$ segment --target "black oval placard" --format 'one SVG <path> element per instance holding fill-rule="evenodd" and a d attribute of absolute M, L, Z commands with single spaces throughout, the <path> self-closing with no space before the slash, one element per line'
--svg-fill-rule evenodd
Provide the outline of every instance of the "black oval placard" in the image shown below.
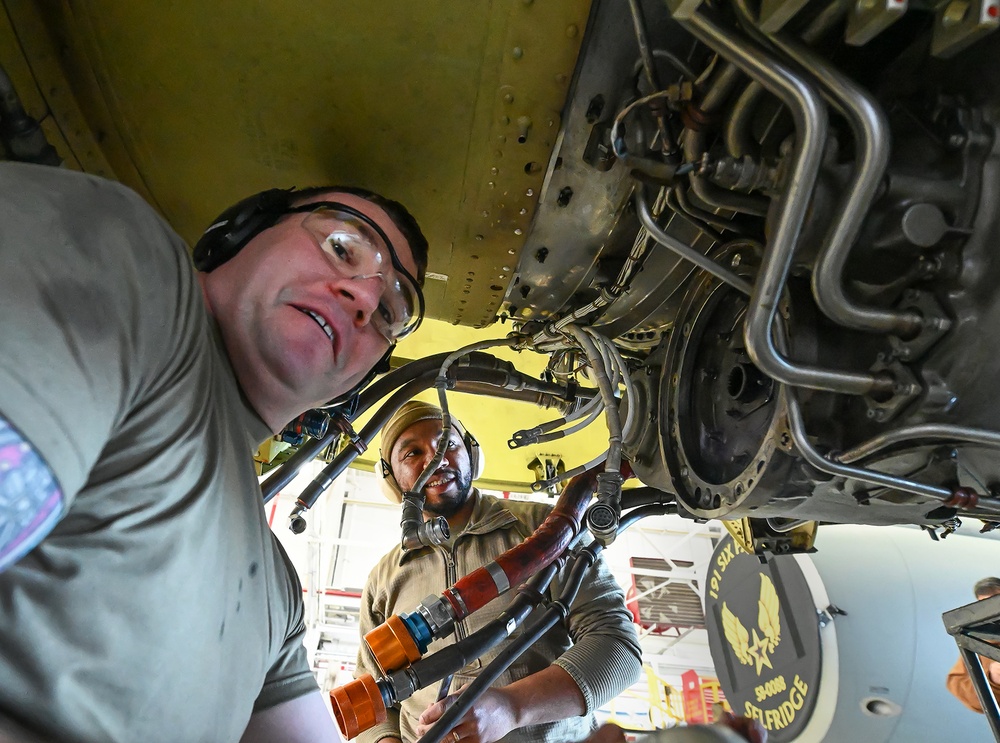
<path fill-rule="evenodd" d="M 817 612 L 806 580 L 795 558 L 790 556 L 775 557 L 762 564 L 757 557 L 744 553 L 730 537 L 725 537 L 714 551 L 707 579 L 705 606 L 710 650 L 722 689 L 735 713 L 758 719 L 769 732 L 769 740 L 775 743 L 790 741 L 803 731 L 816 704 L 822 659 Z"/>

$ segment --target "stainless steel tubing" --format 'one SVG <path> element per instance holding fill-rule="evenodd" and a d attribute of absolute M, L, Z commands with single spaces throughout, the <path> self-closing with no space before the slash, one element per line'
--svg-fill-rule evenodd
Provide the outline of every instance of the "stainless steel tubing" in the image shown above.
<path fill-rule="evenodd" d="M 866 458 L 890 446 L 912 440 L 941 440 L 949 442 L 966 442 L 993 448 L 1000 448 L 1000 432 L 955 425 L 930 423 L 906 427 L 886 432 L 834 456 L 834 460 L 843 463 L 852 463 Z"/>
<path fill-rule="evenodd" d="M 848 120 L 856 145 L 857 157 L 853 173 L 837 215 L 826 232 L 812 276 L 812 290 L 818 306 L 835 323 L 862 330 L 908 336 L 919 331 L 922 317 L 916 312 L 887 310 L 855 304 L 846 294 L 843 287 L 844 267 L 886 170 L 891 149 L 888 123 L 880 107 L 871 95 L 805 45 L 780 33 L 767 35 L 772 43 L 809 73 L 819 85 L 824 97 Z M 738 12 L 746 13 L 745 0 L 739 0 L 734 4 Z"/>
<path fill-rule="evenodd" d="M 756 102 L 765 89 L 756 81 L 752 81 L 743 91 L 733 107 L 725 129 L 725 140 L 729 154 L 738 158 L 748 154 L 752 155 L 756 154 L 757 145 L 749 133 L 750 121 L 754 112 Z M 848 8 L 842 0 L 835 0 L 816 16 L 802 34 L 802 40 L 809 45 L 813 45 L 844 15 Z"/>
<path fill-rule="evenodd" d="M 833 461 L 821 455 L 811 444 L 806 433 L 800 407 L 794 390 L 787 390 L 789 427 L 795 444 L 800 453 L 807 462 L 815 468 L 833 475 L 853 479 L 873 485 L 889 488 L 946 501 L 954 495 L 950 490 L 867 469 L 852 466 Z M 993 515 L 1000 514 L 1000 502 L 980 500 L 978 504 L 968 510 Z"/>
<path fill-rule="evenodd" d="M 763 217 L 767 215 L 769 204 L 769 198 L 756 194 L 750 194 L 726 190 L 715 185 L 702 176 L 693 171 L 688 174 L 692 189 L 699 199 L 714 207 L 751 215 Z M 688 129 L 682 134 L 685 160 L 692 162 L 698 161 L 707 148 L 707 132 Z"/>
<path fill-rule="evenodd" d="M 695 172 L 691 172 L 688 176 L 692 191 L 704 202 L 713 207 L 760 216 L 766 216 L 769 201 L 766 198 L 755 194 L 746 194 L 731 192 L 717 186 Z M 700 109 L 706 113 L 711 113 L 724 105 L 743 76 L 738 67 L 726 62 L 714 75 L 708 89 L 699 104 Z M 681 136 L 685 160 L 692 162 L 699 160 L 706 147 L 706 134 L 689 128 Z"/>
<path fill-rule="evenodd" d="M 666 233 L 655 221 L 647 203 L 642 185 L 635 189 L 636 206 L 638 215 L 643 226 L 655 241 L 702 269 L 745 294 L 750 296 L 752 292 L 752 285 L 741 277 L 733 273 L 698 251 Z"/>
<path fill-rule="evenodd" d="M 876 390 L 892 391 L 893 379 L 864 373 L 845 372 L 794 364 L 780 354 L 774 344 L 772 328 L 818 171 L 827 135 L 827 112 L 820 98 L 809 85 L 785 66 L 774 60 L 757 44 L 723 30 L 696 11 L 690 17 L 679 20 L 694 36 L 758 80 L 790 109 L 797 134 L 792 176 L 770 244 L 766 250 L 747 314 L 744 333 L 748 352 L 755 365 L 764 373 L 785 384 L 851 394 L 863 394 Z"/>

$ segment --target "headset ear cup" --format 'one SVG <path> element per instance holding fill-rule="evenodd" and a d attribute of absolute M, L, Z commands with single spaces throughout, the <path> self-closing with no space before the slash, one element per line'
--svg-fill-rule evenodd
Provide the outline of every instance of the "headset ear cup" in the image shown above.
<path fill-rule="evenodd" d="M 464 436 L 465 444 L 468 451 L 470 459 L 471 479 L 474 481 L 479 479 L 483 474 L 485 467 L 485 456 L 478 442 L 471 433 L 466 432 Z"/>
<path fill-rule="evenodd" d="M 374 468 L 380 490 L 384 496 L 390 501 L 398 504 L 402 504 L 402 491 L 396 481 L 386 460 L 380 457 Z"/>
<path fill-rule="evenodd" d="M 290 206 L 292 190 L 271 189 L 251 196 L 226 209 L 206 230 L 194 247 L 192 256 L 196 270 L 210 272 L 230 259 L 244 247 L 255 235 L 273 225 Z"/>

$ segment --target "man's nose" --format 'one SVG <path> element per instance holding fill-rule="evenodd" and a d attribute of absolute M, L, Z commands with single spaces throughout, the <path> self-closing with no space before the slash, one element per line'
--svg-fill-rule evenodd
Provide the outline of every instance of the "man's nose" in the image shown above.
<path fill-rule="evenodd" d="M 364 327 L 369 323 L 372 315 L 377 309 L 380 303 L 383 287 L 381 275 L 376 275 L 339 278 L 335 280 L 333 289 L 338 300 L 348 313 L 356 327 Z"/>

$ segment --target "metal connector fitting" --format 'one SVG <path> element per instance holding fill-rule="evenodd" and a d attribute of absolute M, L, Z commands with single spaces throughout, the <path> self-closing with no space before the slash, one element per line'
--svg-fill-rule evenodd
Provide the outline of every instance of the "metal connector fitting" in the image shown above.
<path fill-rule="evenodd" d="M 619 515 L 613 507 L 607 504 L 597 503 L 588 510 L 586 518 L 588 528 L 598 542 L 605 546 L 610 545 L 614 540 L 617 534 L 619 523 Z"/>
<path fill-rule="evenodd" d="M 538 438 L 542 433 L 537 427 L 532 429 L 519 430 L 512 435 L 512 438 L 508 440 L 508 445 L 510 449 L 514 449 L 538 443 Z"/>
<path fill-rule="evenodd" d="M 408 492 L 404 494 L 401 512 L 401 545 L 404 552 L 444 543 L 450 538 L 450 530 L 446 519 L 439 516 L 423 522 L 423 512 L 424 498 L 418 493 Z"/>
<path fill-rule="evenodd" d="M 430 628 L 432 635 L 436 638 L 441 637 L 452 631 L 455 623 L 454 610 L 448 601 L 436 595 L 430 595 L 422 601 L 416 610 L 424 619 Z"/>
<path fill-rule="evenodd" d="M 607 471 L 597 474 L 597 480 L 596 497 L 598 502 L 587 511 L 587 526 L 597 541 L 606 547 L 614 541 L 618 531 L 621 507 L 621 492 L 624 479 L 620 473 Z"/>

